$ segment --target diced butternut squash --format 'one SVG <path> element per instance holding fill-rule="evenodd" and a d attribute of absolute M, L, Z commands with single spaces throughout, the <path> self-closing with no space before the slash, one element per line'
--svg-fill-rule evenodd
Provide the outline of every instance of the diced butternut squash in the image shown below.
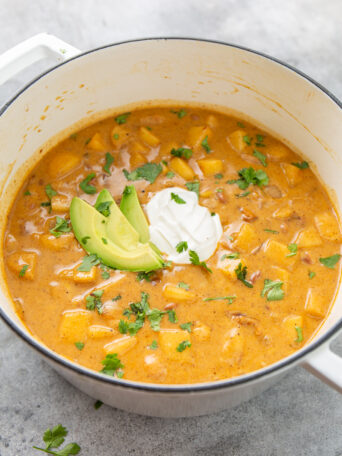
<path fill-rule="evenodd" d="M 188 134 L 188 142 L 190 146 L 191 147 L 195 149 L 197 148 L 197 149 L 202 147 L 202 143 L 205 138 L 210 139 L 212 135 L 212 130 L 207 126 L 194 126 L 189 129 Z"/>
<path fill-rule="evenodd" d="M 136 336 L 124 336 L 120 338 L 113 341 L 109 343 L 104 346 L 104 351 L 106 354 L 117 353 L 118 355 L 122 355 L 130 350 L 136 345 L 137 341 L 137 340 Z"/>
<path fill-rule="evenodd" d="M 221 261 L 219 261 L 218 268 L 223 274 L 227 276 L 230 280 L 235 281 L 237 280 L 237 277 L 235 271 L 238 267 L 241 262 L 243 267 L 245 266 L 244 262 L 239 259 L 225 259 Z"/>
<path fill-rule="evenodd" d="M 276 143 L 267 146 L 266 151 L 268 158 L 272 161 L 280 161 L 286 159 L 286 158 L 289 154 L 289 150 L 287 147 L 280 143 Z"/>
<path fill-rule="evenodd" d="M 273 213 L 273 217 L 279 219 L 285 219 L 290 217 L 294 214 L 294 210 L 290 206 L 286 206 L 278 209 Z"/>
<path fill-rule="evenodd" d="M 216 159 L 204 159 L 202 160 L 198 160 L 197 162 L 200 168 L 205 176 L 210 176 L 220 172 L 223 171 L 223 164 L 222 160 Z"/>
<path fill-rule="evenodd" d="M 191 355 L 191 347 L 188 347 L 184 350 L 180 352 L 177 349 L 181 343 L 187 340 L 191 343 L 191 335 L 186 331 L 178 329 L 161 329 L 159 333 L 159 345 L 167 357 L 172 360 L 185 360 L 190 359 Z"/>
<path fill-rule="evenodd" d="M 243 223 L 238 233 L 234 236 L 234 240 L 233 244 L 234 248 L 240 251 L 251 251 L 259 245 L 259 239 L 257 233 L 253 226 L 249 223 Z"/>
<path fill-rule="evenodd" d="M 184 301 L 191 300 L 195 298 L 195 294 L 189 291 L 174 285 L 165 285 L 162 292 L 164 298 L 170 301 Z"/>
<path fill-rule="evenodd" d="M 322 244 L 322 240 L 318 232 L 314 226 L 309 226 L 309 227 L 299 233 L 295 241 L 293 241 L 297 244 L 298 248 L 310 248 L 318 246 Z"/>
<path fill-rule="evenodd" d="M 186 180 L 190 180 L 194 179 L 195 175 L 194 171 L 193 170 L 187 162 L 177 156 L 170 161 L 170 168 L 179 175 Z"/>
<path fill-rule="evenodd" d="M 239 152 L 243 151 L 248 145 L 244 140 L 243 138 L 247 135 L 245 131 L 241 129 L 237 130 L 236 130 L 229 135 L 227 139 L 233 149 Z"/>
<path fill-rule="evenodd" d="M 70 200 L 66 195 L 62 195 L 58 194 L 59 195 L 54 195 L 51 199 L 51 205 L 52 211 L 60 213 L 69 211 L 70 204 Z"/>
<path fill-rule="evenodd" d="M 77 266 L 73 271 L 73 281 L 76 283 L 90 283 L 96 281 L 98 277 L 98 271 L 96 267 L 94 266 L 89 270 L 91 271 L 79 271 Z"/>
<path fill-rule="evenodd" d="M 49 170 L 49 175 L 54 178 L 63 176 L 76 169 L 80 164 L 81 160 L 80 156 L 70 152 L 61 152 L 52 157 L 51 157 L 48 168 Z"/>
<path fill-rule="evenodd" d="M 224 338 L 221 355 L 224 359 L 231 362 L 236 362 L 241 359 L 243 355 L 245 344 L 245 338 L 242 333 L 241 328 L 234 327 L 228 331 Z"/>
<path fill-rule="evenodd" d="M 115 331 L 111 328 L 106 326 L 98 325 L 90 325 L 88 329 L 88 336 L 92 339 L 98 339 L 108 337 L 113 335 Z"/>
<path fill-rule="evenodd" d="M 98 133 L 95 133 L 89 142 L 87 146 L 87 147 L 96 151 L 102 151 L 106 150 L 106 145 L 101 135 L 97 132 Z"/>
<path fill-rule="evenodd" d="M 62 316 L 59 332 L 61 338 L 69 342 L 73 343 L 79 341 L 81 342 L 85 340 L 90 322 L 92 317 L 91 312 L 81 309 L 75 309 L 73 310 L 65 311 Z"/>
<path fill-rule="evenodd" d="M 284 335 L 290 344 L 291 344 L 297 340 L 298 336 L 297 332 L 296 327 L 301 328 L 303 328 L 303 317 L 299 315 L 290 315 L 284 319 L 282 325 L 285 334 Z"/>
<path fill-rule="evenodd" d="M 50 234 L 44 234 L 40 236 L 40 239 L 43 245 L 48 248 L 52 250 L 59 251 L 69 249 L 73 241 L 74 237 L 73 233 L 68 233 L 63 234 L 59 237 L 55 237 L 54 235 Z"/>
<path fill-rule="evenodd" d="M 332 213 L 327 212 L 323 212 L 315 216 L 315 223 L 320 235 L 325 239 L 331 241 L 341 241 L 341 236 L 339 231 L 339 227 L 336 219 Z"/>
<path fill-rule="evenodd" d="M 297 260 L 297 255 L 287 256 L 291 253 L 286 245 L 277 241 L 271 239 L 266 242 L 264 247 L 264 251 L 266 256 L 271 262 L 283 267 L 288 267 L 286 268 L 292 267 Z"/>
<path fill-rule="evenodd" d="M 303 179 L 303 171 L 297 167 L 291 164 L 286 163 L 282 163 L 281 166 L 284 173 L 286 177 L 288 183 L 290 187 L 293 187 L 299 184 Z"/>
<path fill-rule="evenodd" d="M 37 260 L 37 254 L 33 252 L 15 252 L 7 257 L 7 264 L 10 269 L 19 276 L 24 279 L 33 280 L 35 277 L 36 266 Z"/>
<path fill-rule="evenodd" d="M 211 330 L 210 327 L 199 321 L 196 321 L 193 326 L 192 333 L 194 338 L 201 341 L 205 341 L 209 339 L 211 334 Z"/>
<path fill-rule="evenodd" d="M 129 134 L 128 130 L 124 127 L 119 125 L 115 125 L 111 132 L 111 140 L 114 147 L 118 149 L 122 146 L 127 142 L 129 138 Z"/>
<path fill-rule="evenodd" d="M 283 282 L 283 284 L 282 288 L 286 294 L 288 287 L 289 279 L 289 275 L 288 271 L 277 266 L 272 266 L 271 273 L 270 271 L 269 279 L 274 280 L 279 280 Z"/>
<path fill-rule="evenodd" d="M 135 168 L 140 166 L 147 162 L 147 160 L 145 156 L 138 152 L 132 152 L 130 158 L 130 164 L 132 168 Z"/>
<path fill-rule="evenodd" d="M 314 317 L 321 318 L 325 317 L 325 306 L 326 300 L 325 296 L 314 290 L 310 288 L 307 294 L 305 306 L 305 311 L 310 315 Z"/>
<path fill-rule="evenodd" d="M 142 141 L 149 145 L 149 146 L 154 147 L 158 146 L 160 143 L 160 139 L 156 136 L 149 130 L 145 127 L 140 127 L 139 131 L 139 135 Z"/>

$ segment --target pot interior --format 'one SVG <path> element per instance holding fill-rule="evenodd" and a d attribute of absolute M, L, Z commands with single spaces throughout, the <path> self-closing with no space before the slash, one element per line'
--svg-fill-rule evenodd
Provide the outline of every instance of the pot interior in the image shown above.
<path fill-rule="evenodd" d="M 39 78 L 18 95 L 5 109 L 0 119 L 1 126 L 0 149 L 1 210 L 0 227 L 2 234 L 6 221 L 6 214 L 24 175 L 44 153 L 48 148 L 80 126 L 106 116 L 112 111 L 123 106 L 125 111 L 135 104 L 158 101 L 164 103 L 172 101 L 215 105 L 221 109 L 235 112 L 279 137 L 314 163 L 318 173 L 329 188 L 337 209 L 341 206 L 342 194 L 342 181 L 340 177 L 342 168 L 342 111 L 338 103 L 318 87 L 294 71 L 272 60 L 249 51 L 223 44 L 203 41 L 175 39 L 153 39 L 126 43 L 110 46 L 87 53 L 63 64 Z M 8 295 L 4 281 L 1 277 L 0 303 L 5 314 L 20 327 L 27 331 L 15 313 Z M 342 305 L 338 292 L 335 304 L 319 333 L 323 334 L 341 319 Z"/>

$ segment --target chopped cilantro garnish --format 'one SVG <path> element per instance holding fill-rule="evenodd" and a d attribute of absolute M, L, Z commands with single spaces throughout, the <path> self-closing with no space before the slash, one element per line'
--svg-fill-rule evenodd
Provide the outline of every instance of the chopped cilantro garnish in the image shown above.
<path fill-rule="evenodd" d="M 120 294 L 118 295 L 113 298 L 112 297 L 112 301 L 117 301 L 122 299 L 122 297 Z"/>
<path fill-rule="evenodd" d="M 208 134 L 203 140 L 201 143 L 202 146 L 206 152 L 207 153 L 208 153 L 212 150 L 211 149 L 208 143 Z"/>
<path fill-rule="evenodd" d="M 176 310 L 170 309 L 172 310 L 167 310 L 168 318 L 171 323 L 177 323 L 178 321 L 175 311 Z"/>
<path fill-rule="evenodd" d="M 95 205 L 95 209 L 99 212 L 106 217 L 108 217 L 109 216 L 111 212 L 110 209 L 111 204 L 112 206 L 113 201 L 105 201 Z"/>
<path fill-rule="evenodd" d="M 194 192 L 199 196 L 200 182 L 198 181 L 194 181 L 192 182 L 187 182 L 185 185 L 189 191 L 193 191 Z"/>
<path fill-rule="evenodd" d="M 227 296 L 213 297 L 203 298 L 203 301 L 210 302 L 208 301 L 225 300 L 229 301 L 227 303 L 228 305 L 232 304 L 236 297 L 237 296 L 233 295 L 231 296 Z"/>
<path fill-rule="evenodd" d="M 103 312 L 101 298 L 104 292 L 104 290 L 96 290 L 86 297 L 86 309 L 92 311 L 96 309 L 100 315 Z"/>
<path fill-rule="evenodd" d="M 152 185 L 156 179 L 162 171 L 162 167 L 160 164 L 152 163 L 147 163 L 129 173 L 128 171 L 124 169 L 123 172 L 127 180 L 131 181 L 140 180 L 144 180 L 149 181 Z"/>
<path fill-rule="evenodd" d="M 120 378 L 122 377 L 121 373 L 123 373 L 122 368 L 123 370 L 124 366 L 121 362 L 116 353 L 110 353 L 112 354 L 107 354 L 105 358 L 102 362 L 103 366 L 104 366 L 102 370 L 100 372 L 105 374 L 107 375 L 114 376 L 115 374 Z"/>
<path fill-rule="evenodd" d="M 85 344 L 82 342 L 75 342 L 75 345 L 77 349 L 81 351 L 84 347 Z"/>
<path fill-rule="evenodd" d="M 50 207 L 50 212 L 51 210 L 51 202 L 49 201 L 47 202 L 42 202 L 41 205 L 43 207 Z"/>
<path fill-rule="evenodd" d="M 49 454 L 57 456 L 66 456 L 77 455 L 81 449 L 77 443 L 73 442 L 68 444 L 62 449 L 58 449 L 64 442 L 68 432 L 65 427 L 60 424 L 50 429 L 50 428 L 45 431 L 43 438 L 43 440 L 46 446 L 44 448 L 33 446 L 33 448 L 43 452 Z"/>
<path fill-rule="evenodd" d="M 113 136 L 114 139 L 117 140 L 118 140 L 120 136 L 119 135 L 118 133 L 114 133 Z"/>
<path fill-rule="evenodd" d="M 170 171 L 166 173 L 166 178 L 170 178 L 170 179 L 174 177 L 175 175 L 175 173 L 171 171 Z"/>
<path fill-rule="evenodd" d="M 95 194 L 97 190 L 95 189 L 97 188 L 92 185 L 88 183 L 95 178 L 96 174 L 94 173 L 90 173 L 79 185 L 83 192 L 89 194 Z"/>
<path fill-rule="evenodd" d="M 316 275 L 316 273 L 312 271 L 308 271 L 308 275 L 310 280 L 314 278 Z"/>
<path fill-rule="evenodd" d="M 81 265 L 77 268 L 78 271 L 89 272 L 93 266 L 99 265 L 101 261 L 100 260 L 97 256 L 96 254 L 92 254 L 85 256 L 82 260 L 82 261 Z"/>
<path fill-rule="evenodd" d="M 73 133 L 70 135 L 70 139 L 75 140 L 77 140 L 78 135 L 76 134 L 78 133 Z"/>
<path fill-rule="evenodd" d="M 86 236 L 82 238 L 81 241 L 82 244 L 86 245 L 88 240 L 92 238 L 90 236 Z"/>
<path fill-rule="evenodd" d="M 85 145 L 88 145 L 90 143 L 91 139 L 92 138 L 87 138 L 85 141 Z"/>
<path fill-rule="evenodd" d="M 128 118 L 131 113 L 129 112 L 119 115 L 116 117 L 115 118 L 116 123 L 120 125 L 126 123 L 126 122 Z"/>
<path fill-rule="evenodd" d="M 182 253 L 182 252 L 187 250 L 188 248 L 188 243 L 186 241 L 182 241 L 180 242 L 176 245 L 176 249 L 178 253 Z"/>
<path fill-rule="evenodd" d="M 103 264 L 98 265 L 100 266 L 101 270 L 101 277 L 106 280 L 110 278 L 109 268 L 105 265 Z"/>
<path fill-rule="evenodd" d="M 255 149 L 254 148 L 253 154 L 261 163 L 264 167 L 268 167 L 267 166 L 266 156 L 259 151 Z"/>
<path fill-rule="evenodd" d="M 323 258 L 319 258 L 320 263 L 327 267 L 327 268 L 334 269 L 334 267 L 339 260 L 341 256 L 340 254 L 335 254 L 331 256 Z"/>
<path fill-rule="evenodd" d="M 251 145 L 251 140 L 252 140 L 250 136 L 249 135 L 245 135 L 243 136 L 243 140 L 247 145 Z"/>
<path fill-rule="evenodd" d="M 180 324 L 180 328 L 187 331 L 187 332 L 191 333 L 191 327 L 193 324 L 192 322 L 188 322 L 186 323 Z"/>
<path fill-rule="evenodd" d="M 49 200 L 51 201 L 51 198 L 56 195 L 57 195 L 57 191 L 53 189 L 51 185 L 49 184 L 48 183 L 45 187 L 45 192 Z"/>
<path fill-rule="evenodd" d="M 63 233 L 67 233 L 71 231 L 71 227 L 69 225 L 69 221 L 68 221 L 61 217 L 57 216 L 56 217 L 56 226 L 55 224 L 54 228 L 50 229 L 50 233 L 54 235 L 56 238 L 60 237 Z"/>
<path fill-rule="evenodd" d="M 241 128 L 245 128 L 245 126 L 241 121 L 237 121 L 237 126 L 239 126 Z"/>
<path fill-rule="evenodd" d="M 298 248 L 297 244 L 296 243 L 292 243 L 287 246 L 288 250 L 292 253 L 287 254 L 286 257 L 291 257 L 297 254 Z"/>
<path fill-rule="evenodd" d="M 19 277 L 23 277 L 28 269 L 29 267 L 30 266 L 26 264 L 22 266 L 22 268 L 19 273 Z"/>
<path fill-rule="evenodd" d="M 24 193 L 24 196 L 30 196 L 31 194 L 32 193 L 28 190 L 27 189 Z"/>
<path fill-rule="evenodd" d="M 222 179 L 223 178 L 223 174 L 222 173 L 218 173 L 214 175 L 215 179 Z"/>
<path fill-rule="evenodd" d="M 150 346 L 148 347 L 153 350 L 159 349 L 158 348 L 158 344 L 156 340 L 153 340 Z"/>
<path fill-rule="evenodd" d="M 172 192 L 171 195 L 171 200 L 175 201 L 175 203 L 180 204 L 186 204 L 186 201 L 184 200 L 176 194 Z"/>
<path fill-rule="evenodd" d="M 294 162 L 290 163 L 294 166 L 295 166 L 300 169 L 305 169 L 309 168 L 309 163 L 305 161 L 301 161 L 303 162 Z"/>
<path fill-rule="evenodd" d="M 234 253 L 226 254 L 224 256 L 225 258 L 232 259 L 238 259 L 240 256 L 241 255 L 237 252 L 232 252 Z"/>
<path fill-rule="evenodd" d="M 248 191 L 246 191 L 240 194 L 236 194 L 234 195 L 238 198 L 242 198 L 247 196 L 252 192 Z"/>
<path fill-rule="evenodd" d="M 279 234 L 279 233 L 278 231 L 266 228 L 265 230 L 264 228 L 264 232 L 267 232 L 273 234 Z"/>
<path fill-rule="evenodd" d="M 295 326 L 295 329 L 297 333 L 297 339 L 294 341 L 297 343 L 301 343 L 303 340 L 303 331 L 301 327 L 297 326 Z"/>
<path fill-rule="evenodd" d="M 187 290 L 189 290 L 190 287 L 189 286 L 187 283 L 180 281 L 182 282 L 179 282 L 177 286 L 180 288 Z"/>
<path fill-rule="evenodd" d="M 246 280 L 247 272 L 247 266 L 242 266 L 242 265 L 241 261 L 238 266 L 235 270 L 235 274 L 236 274 L 238 280 L 239 280 L 246 286 L 250 288 L 253 288 L 253 284 L 250 282 Z"/>
<path fill-rule="evenodd" d="M 103 167 L 103 169 L 107 174 L 111 175 L 110 167 L 114 161 L 114 157 L 109 153 L 107 152 L 105 155 L 105 163 Z"/>
<path fill-rule="evenodd" d="M 108 244 L 108 242 L 106 238 L 103 237 L 101 238 L 103 243 L 106 245 Z"/>
<path fill-rule="evenodd" d="M 264 139 L 264 136 L 260 134 L 256 134 L 256 139 L 258 143 L 263 143 Z"/>
<path fill-rule="evenodd" d="M 95 411 L 96 410 L 98 410 L 103 404 L 103 402 L 99 400 L 97 400 L 94 404 Z"/>
<path fill-rule="evenodd" d="M 142 281 L 144 280 L 148 282 L 151 282 L 154 275 L 155 275 L 155 271 L 151 271 L 147 272 L 143 271 L 141 271 L 137 273 L 137 281 Z"/>
<path fill-rule="evenodd" d="M 223 188 L 217 188 L 216 191 L 218 193 L 222 193 L 223 192 Z"/>
<path fill-rule="evenodd" d="M 187 113 L 183 108 L 178 111 L 174 110 L 169 111 L 172 112 L 170 113 L 176 114 L 179 119 L 182 119 L 186 114 L 187 116 Z"/>
<path fill-rule="evenodd" d="M 188 346 L 190 349 L 191 345 L 191 344 L 189 340 L 185 340 L 181 342 L 178 346 L 176 350 L 179 352 L 183 352 Z"/>
<path fill-rule="evenodd" d="M 192 150 L 188 148 L 184 148 L 180 147 L 181 148 L 175 149 L 174 148 L 171 150 L 171 154 L 176 157 L 188 159 L 191 158 L 192 154 L 193 154 Z"/>
<path fill-rule="evenodd" d="M 229 180 L 228 179 L 227 183 L 232 184 L 237 184 L 241 190 L 246 190 L 250 184 L 253 184 L 262 187 L 269 184 L 269 179 L 266 173 L 262 170 L 256 170 L 251 167 L 248 168 L 244 168 L 238 171 L 239 179 Z"/>
<path fill-rule="evenodd" d="M 189 253 L 189 257 L 190 261 L 193 265 L 197 265 L 203 268 L 207 271 L 211 273 L 212 273 L 212 271 L 207 265 L 204 261 L 200 261 L 198 254 L 194 250 L 190 250 Z"/>
<path fill-rule="evenodd" d="M 284 292 L 281 288 L 283 284 L 283 282 L 279 280 L 273 281 L 269 279 L 265 279 L 264 282 L 264 287 L 261 293 L 262 298 L 266 295 L 267 299 L 267 301 L 273 301 L 282 300 L 284 297 Z"/>

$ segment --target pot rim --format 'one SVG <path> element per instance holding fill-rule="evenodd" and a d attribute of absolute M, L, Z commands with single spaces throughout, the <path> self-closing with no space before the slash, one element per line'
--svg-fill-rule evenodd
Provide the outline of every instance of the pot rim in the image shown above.
<path fill-rule="evenodd" d="M 240 376 L 218 381 L 193 384 L 169 385 L 155 384 L 124 380 L 102 374 L 72 362 L 47 347 L 17 325 L 5 312 L 0 305 L 0 316 L 7 325 L 28 344 L 42 355 L 65 368 L 82 376 L 91 378 L 102 383 L 113 384 L 120 387 L 143 391 L 166 393 L 185 393 L 217 390 L 246 384 L 282 370 L 295 364 L 311 353 L 330 339 L 342 328 L 342 318 L 323 335 L 293 354 L 264 368 Z M 0 108 L 0 118 L 21 94 L 43 77 L 58 68 L 74 60 L 95 52 L 111 47 L 148 41 L 192 41 L 226 46 L 254 54 L 258 56 L 276 63 L 292 71 L 315 86 L 328 96 L 341 110 L 342 102 L 338 99 L 325 87 L 301 71 L 289 64 L 262 52 L 238 45 L 217 40 L 187 37 L 150 37 L 122 41 L 101 46 L 81 53 L 44 71 L 24 86 Z"/>

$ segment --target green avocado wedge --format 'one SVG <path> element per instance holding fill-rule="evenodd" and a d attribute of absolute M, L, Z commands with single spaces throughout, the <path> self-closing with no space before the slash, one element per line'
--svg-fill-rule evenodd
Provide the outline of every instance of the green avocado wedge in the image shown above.
<path fill-rule="evenodd" d="M 71 203 L 70 210 L 70 218 L 74 233 L 78 241 L 85 250 L 90 254 L 96 254 L 104 264 L 112 268 L 137 272 L 142 271 L 148 272 L 154 270 L 162 268 L 164 263 L 160 255 L 155 252 L 148 243 L 144 244 L 138 243 L 134 250 L 126 250 L 117 245 L 114 241 L 112 227 L 108 220 L 109 217 L 105 217 L 93 207 L 78 197 L 74 197 Z M 117 238 L 117 232 L 115 237 Z"/>
<path fill-rule="evenodd" d="M 135 229 L 139 234 L 139 238 L 140 242 L 145 243 L 149 241 L 150 237 L 149 228 L 147 220 L 145 215 L 141 207 L 135 187 L 133 185 L 129 186 L 126 186 L 124 190 L 120 205 L 120 209 L 130 223 Z"/>
<path fill-rule="evenodd" d="M 110 239 L 121 248 L 127 250 L 133 250 L 137 248 L 139 241 L 139 234 L 135 228 L 127 219 L 118 207 L 109 191 L 107 189 L 103 189 L 98 195 L 94 208 L 106 216 L 106 224 Z"/>

